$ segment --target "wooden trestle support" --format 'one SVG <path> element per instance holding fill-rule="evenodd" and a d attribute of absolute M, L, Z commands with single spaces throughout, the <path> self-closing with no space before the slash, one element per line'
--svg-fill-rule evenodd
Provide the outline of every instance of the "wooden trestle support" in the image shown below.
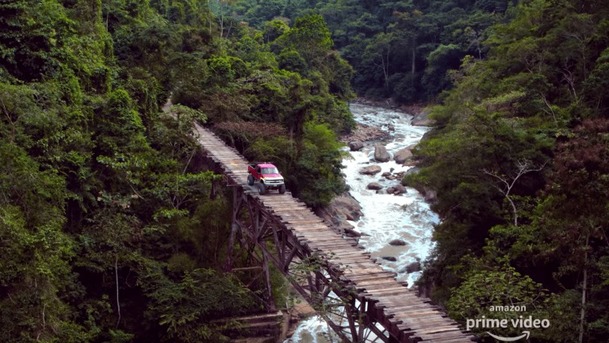
<path fill-rule="evenodd" d="M 260 265 L 266 287 L 264 299 L 270 312 L 276 310 L 272 295 L 269 266 L 271 262 L 286 277 L 293 286 L 316 310 L 344 342 L 468 342 L 474 337 L 463 332 L 458 325 L 430 303 L 428 299 L 419 298 L 395 279 L 395 273 L 385 271 L 364 252 L 354 239 L 342 236 L 317 216 L 303 203 L 286 193 L 261 196 L 255 188 L 247 185 L 247 161 L 208 130 L 197 125 L 195 134 L 214 170 L 224 174 L 226 182 L 233 190 L 233 209 L 228 258 L 226 269 L 231 270 L 233 266 L 233 248 L 236 244 Z"/>
<path fill-rule="evenodd" d="M 303 297 L 326 321 L 339 337 L 347 342 L 388 342 L 392 341 L 385 331 L 376 327 L 375 323 L 367 314 L 367 302 L 358 300 L 355 288 L 340 280 L 342 272 L 329 263 L 323 254 L 305 249 L 302 243 L 277 217 L 270 214 L 268 210 L 262 207 L 257 198 L 250 196 L 250 193 L 236 186 L 233 190 L 233 220 L 231 234 L 229 240 L 229 257 L 227 265 L 228 269 L 232 268 L 232 252 L 234 244 L 239 243 L 242 249 L 248 252 L 248 256 L 254 259 L 261 265 L 266 287 L 265 298 L 268 311 L 275 311 L 271 290 L 269 262 L 273 263 L 283 274 Z"/>

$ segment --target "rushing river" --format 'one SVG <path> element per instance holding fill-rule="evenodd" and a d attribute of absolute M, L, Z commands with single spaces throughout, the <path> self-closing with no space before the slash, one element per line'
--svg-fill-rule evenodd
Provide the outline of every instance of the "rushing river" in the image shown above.
<path fill-rule="evenodd" d="M 367 142 L 362 150 L 350 153 L 350 157 L 343 160 L 344 172 L 352 196 L 361 204 L 363 216 L 359 220 L 351 223 L 362 235 L 359 242 L 375 258 L 382 264 L 383 268 L 397 273 L 397 279 L 412 285 L 420 275 L 419 271 L 410 273 L 406 272 L 406 266 L 426 259 L 433 245 L 431 239 L 433 226 L 439 221 L 438 216 L 432 212 L 422 196 L 414 189 L 408 187 L 406 193 L 398 196 L 367 189 L 368 183 L 377 182 L 385 189 L 399 183 L 399 179 L 389 180 L 380 175 L 386 172 L 397 173 L 406 171 L 411 168 L 395 163 L 392 158 L 388 163 L 374 162 L 374 142 Z M 391 137 L 383 142 L 391 155 L 401 149 L 417 144 L 429 128 L 411 125 L 412 115 L 383 108 L 352 103 L 351 110 L 358 123 L 377 127 L 390 133 Z M 302 322 L 292 337 L 285 342 L 302 343 L 320 343 L 339 342 L 338 338 L 333 338 L 332 331 L 320 317 L 313 317 Z M 383 170 L 379 173 L 371 176 L 358 173 L 361 168 L 370 165 L 379 165 Z M 405 245 L 393 246 L 388 243 L 394 240 L 401 240 Z M 396 261 L 389 261 L 393 257 Z"/>

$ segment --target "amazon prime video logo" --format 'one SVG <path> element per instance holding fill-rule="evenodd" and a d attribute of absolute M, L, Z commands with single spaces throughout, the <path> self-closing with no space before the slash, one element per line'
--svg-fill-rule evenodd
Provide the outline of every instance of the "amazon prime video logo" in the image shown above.
<path fill-rule="evenodd" d="M 487 318 L 485 315 L 480 318 L 472 319 L 466 319 L 466 328 L 468 331 L 474 329 L 482 329 L 486 330 L 493 329 L 515 329 L 522 330 L 521 333 L 511 337 L 505 337 L 486 331 L 487 334 L 499 341 L 508 342 L 514 342 L 523 339 L 528 340 L 530 333 L 529 329 L 546 329 L 550 327 L 550 323 L 549 319 L 542 319 L 534 318 L 531 316 L 526 317 L 521 314 L 518 318 L 504 319 Z"/>

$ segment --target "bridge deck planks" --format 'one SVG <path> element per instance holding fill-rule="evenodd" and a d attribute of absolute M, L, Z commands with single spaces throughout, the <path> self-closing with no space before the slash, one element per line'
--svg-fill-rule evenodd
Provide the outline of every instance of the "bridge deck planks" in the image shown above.
<path fill-rule="evenodd" d="M 363 251 L 352 238 L 346 239 L 332 229 L 302 202 L 294 198 L 287 192 L 283 195 L 271 192 L 264 196 L 259 196 L 253 187 L 247 186 L 247 161 L 233 149 L 225 145 L 221 140 L 208 130 L 196 124 L 195 133 L 200 144 L 207 154 L 232 181 L 233 185 L 243 187 L 246 193 L 253 197 L 276 218 L 283 228 L 292 234 L 303 247 L 322 253 L 330 264 L 334 264 L 336 270 L 341 270 L 340 280 L 346 285 L 351 285 L 358 290 L 362 301 L 370 301 L 378 311 L 378 322 L 402 342 L 422 341 L 427 342 L 467 342 L 474 337 L 461 331 L 456 323 L 424 299 L 417 296 L 395 279 L 395 273 L 387 271 L 371 260 L 370 254 Z"/>

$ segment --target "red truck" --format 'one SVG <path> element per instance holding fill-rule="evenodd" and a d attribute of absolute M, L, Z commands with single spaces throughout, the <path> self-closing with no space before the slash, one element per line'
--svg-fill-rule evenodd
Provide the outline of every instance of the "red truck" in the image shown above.
<path fill-rule="evenodd" d="M 286 190 L 284 179 L 276 167 L 272 163 L 266 162 L 256 162 L 248 165 L 248 184 L 252 186 L 257 183 L 258 184 L 259 192 L 264 195 L 270 189 L 278 189 L 280 194 L 284 194 Z"/>

